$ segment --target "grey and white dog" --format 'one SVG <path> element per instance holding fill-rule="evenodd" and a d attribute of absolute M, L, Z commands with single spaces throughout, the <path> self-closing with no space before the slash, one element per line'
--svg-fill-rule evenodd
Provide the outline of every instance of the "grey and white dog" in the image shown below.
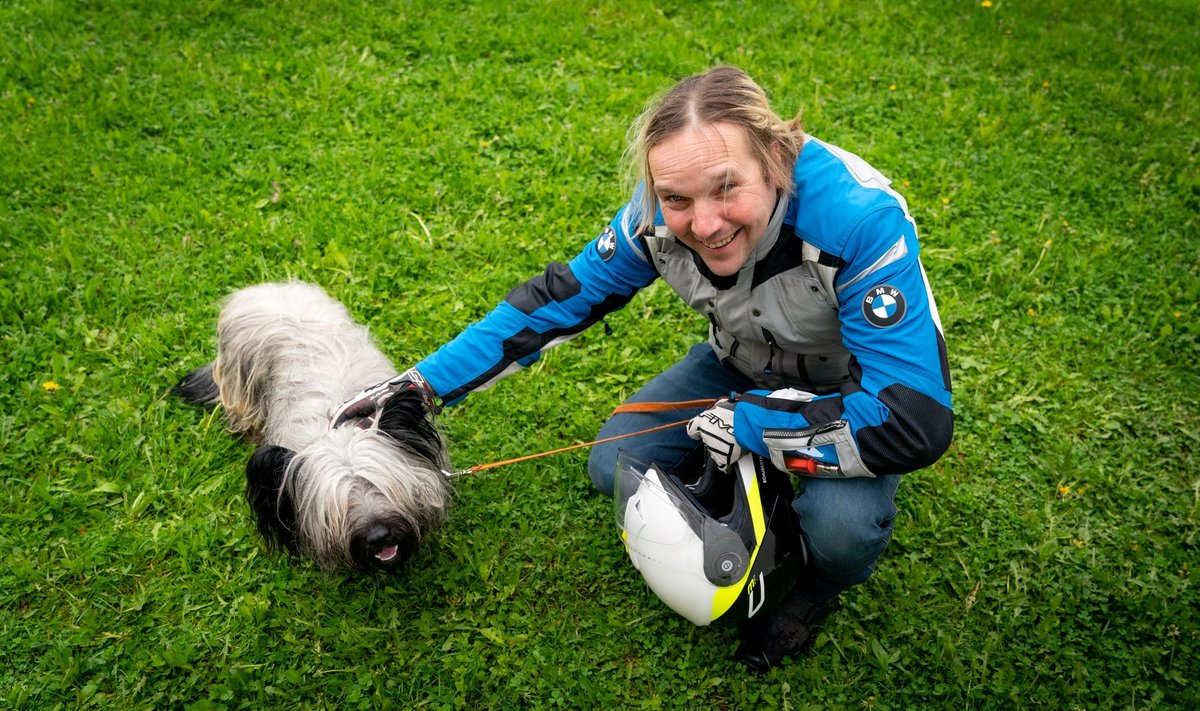
<path fill-rule="evenodd" d="M 432 529 L 444 520 L 452 493 L 445 471 L 449 465 L 445 443 L 433 425 L 431 403 L 417 387 L 393 394 L 374 418 L 330 428 L 330 412 L 360 390 L 396 375 L 396 369 L 373 343 L 366 328 L 354 322 L 345 307 L 318 287 L 302 283 L 266 283 L 240 289 L 227 299 L 219 316 L 216 360 L 189 373 L 173 390 L 188 401 L 210 407 L 220 404 L 231 431 L 261 443 L 247 464 L 247 496 L 264 539 L 272 547 L 310 558 L 323 570 L 381 571 L 398 568 Z"/>

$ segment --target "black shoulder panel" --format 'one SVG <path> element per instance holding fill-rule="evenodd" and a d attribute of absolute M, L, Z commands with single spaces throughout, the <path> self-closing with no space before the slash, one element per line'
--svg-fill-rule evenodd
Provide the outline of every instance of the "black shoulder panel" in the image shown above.
<path fill-rule="evenodd" d="M 542 274 L 530 279 L 514 288 L 505 296 L 505 301 L 527 315 L 548 304 L 565 301 L 579 294 L 582 288 L 580 283 L 567 265 L 559 262 L 551 262 Z"/>
<path fill-rule="evenodd" d="M 633 293 L 626 295 L 612 294 L 603 301 L 592 306 L 587 316 L 577 324 L 569 328 L 561 329 L 554 329 L 544 333 L 539 333 L 529 328 L 525 328 L 503 341 L 502 345 L 504 357 L 491 368 L 476 378 L 457 389 L 441 396 L 444 402 L 453 402 L 493 379 L 511 365 L 537 353 L 559 338 L 573 336 L 585 330 L 599 321 L 606 315 L 624 307 L 633 297 Z"/>

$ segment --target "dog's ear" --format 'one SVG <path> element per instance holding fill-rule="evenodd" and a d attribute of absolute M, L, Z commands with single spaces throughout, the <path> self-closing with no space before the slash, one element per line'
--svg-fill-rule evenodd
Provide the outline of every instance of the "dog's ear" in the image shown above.
<path fill-rule="evenodd" d="M 434 427 L 426 396 L 413 388 L 399 391 L 386 400 L 378 417 L 379 430 L 398 442 L 401 446 L 437 466 L 444 466 L 443 457 L 445 446 L 440 434 Z"/>
<path fill-rule="evenodd" d="M 296 515 L 293 501 L 282 485 L 286 471 L 295 456 L 295 451 L 276 445 L 263 445 L 256 450 L 247 463 L 246 472 L 246 495 L 257 521 L 257 528 L 269 547 L 296 552 L 296 538 L 295 533 Z"/>
<path fill-rule="evenodd" d="M 210 409 L 216 406 L 219 401 L 219 390 L 213 375 L 213 364 L 209 363 L 190 372 L 176 385 L 172 389 L 172 393 L 190 403 Z"/>

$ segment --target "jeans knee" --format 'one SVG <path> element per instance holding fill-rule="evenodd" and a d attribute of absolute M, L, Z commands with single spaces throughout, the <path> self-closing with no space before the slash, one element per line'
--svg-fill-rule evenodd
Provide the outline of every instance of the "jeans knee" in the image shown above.
<path fill-rule="evenodd" d="M 876 560 L 888 546 L 892 532 L 892 522 L 897 512 L 893 499 L 900 478 L 892 476 L 869 479 L 826 480 L 818 479 L 807 483 L 793 502 L 813 566 L 822 576 L 845 585 L 861 583 L 871 575 Z"/>
<path fill-rule="evenodd" d="M 827 578 L 853 584 L 864 582 L 874 569 L 874 563 L 887 547 L 892 531 L 890 519 L 882 523 L 874 521 L 857 522 L 842 520 L 803 527 L 809 555 L 817 569 Z"/>

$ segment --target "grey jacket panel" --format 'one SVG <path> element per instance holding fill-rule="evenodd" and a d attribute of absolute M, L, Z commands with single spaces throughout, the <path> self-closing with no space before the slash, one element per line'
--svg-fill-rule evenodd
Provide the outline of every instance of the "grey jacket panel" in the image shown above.
<path fill-rule="evenodd" d="M 691 307 L 710 321 L 709 340 L 719 358 L 764 389 L 795 387 L 820 394 L 835 391 L 849 376 L 848 367 L 850 355 L 841 342 L 837 295 L 834 284 L 838 266 L 821 264 L 821 250 L 798 239 L 791 227 L 781 222 L 787 211 L 787 196 L 779 200 L 765 234 L 742 269 L 719 288 L 698 269 L 699 256 L 676 239 L 664 225 L 643 238 L 649 258 L 661 276 Z"/>

